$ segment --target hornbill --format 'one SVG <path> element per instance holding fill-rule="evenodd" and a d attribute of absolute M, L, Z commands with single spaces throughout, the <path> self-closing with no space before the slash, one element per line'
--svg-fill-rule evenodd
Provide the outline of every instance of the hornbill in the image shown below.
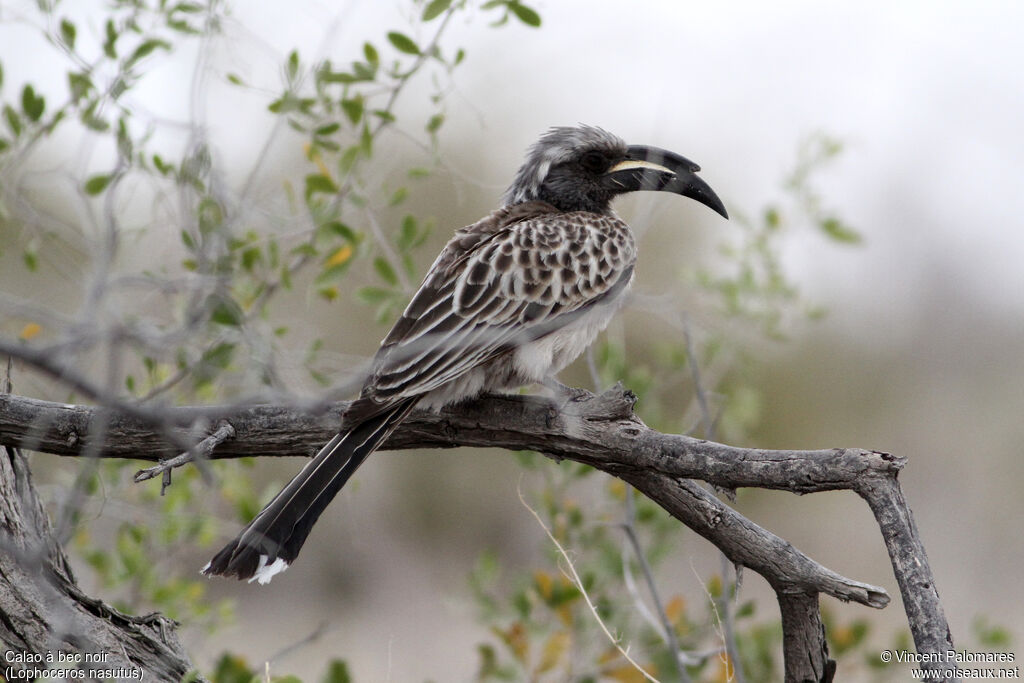
<path fill-rule="evenodd" d="M 697 174 L 698 165 L 674 153 L 650 146 L 633 146 L 597 127 L 583 125 L 549 129 L 531 148 L 496 212 L 457 232 L 437 257 L 410 303 L 381 344 L 360 395 L 343 414 L 341 430 L 248 525 L 202 569 L 203 574 L 231 576 L 264 584 L 294 561 L 316 520 L 355 471 L 415 408 L 435 409 L 476 396 L 538 383 L 561 387 L 553 377 L 586 349 L 619 308 L 633 278 L 637 247 L 630 227 L 609 208 L 613 198 L 639 189 L 670 192 L 695 199 L 728 219 L 723 203 Z"/>

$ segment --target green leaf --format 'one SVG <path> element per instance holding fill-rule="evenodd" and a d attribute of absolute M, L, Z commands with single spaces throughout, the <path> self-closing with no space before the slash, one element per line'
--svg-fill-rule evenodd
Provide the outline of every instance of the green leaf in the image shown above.
<path fill-rule="evenodd" d="M 335 182 L 328 176 L 321 174 L 311 174 L 306 176 L 305 181 L 305 196 L 308 201 L 314 193 L 321 193 L 332 194 L 337 193 L 339 189 Z"/>
<path fill-rule="evenodd" d="M 361 151 L 358 145 L 353 145 L 349 147 L 340 155 L 338 163 L 339 170 L 342 176 L 347 176 L 351 171 L 359 157 Z"/>
<path fill-rule="evenodd" d="M 170 51 L 172 45 L 166 41 L 159 39 L 148 39 L 136 48 L 131 55 L 126 61 L 125 66 L 128 67 L 132 66 L 139 61 L 152 53 L 158 48 Z"/>
<path fill-rule="evenodd" d="M 314 285 L 321 287 L 330 283 L 340 278 L 340 276 L 346 272 L 350 266 L 352 260 L 347 260 L 344 262 L 328 267 L 318 274 L 314 281 Z"/>
<path fill-rule="evenodd" d="M 428 133 L 433 134 L 441 127 L 445 120 L 445 116 L 443 113 L 439 113 L 432 116 L 431 117 L 426 125 L 426 129 Z"/>
<path fill-rule="evenodd" d="M 336 132 L 340 129 L 340 123 L 335 122 L 328 124 L 319 127 L 314 130 L 314 136 L 325 136 L 330 135 Z"/>
<path fill-rule="evenodd" d="M 60 25 L 60 34 L 62 42 L 69 48 L 73 50 L 76 37 L 76 26 L 66 18 L 61 20 Z"/>
<path fill-rule="evenodd" d="M 328 71 L 321 72 L 320 77 L 324 83 L 337 83 L 348 84 L 356 82 L 364 79 L 358 79 L 352 74 L 344 72 L 332 71 Z"/>
<path fill-rule="evenodd" d="M 515 14 L 517 18 L 525 24 L 532 27 L 539 27 L 541 24 L 541 19 L 538 13 L 532 9 L 514 0 L 508 4 L 508 8 Z"/>
<path fill-rule="evenodd" d="M 363 53 L 368 63 L 372 66 L 376 67 L 380 61 L 378 52 L 374 46 L 370 43 L 366 42 L 363 47 Z"/>
<path fill-rule="evenodd" d="M 319 227 L 321 234 L 333 234 L 341 237 L 353 245 L 359 242 L 359 236 L 350 227 L 339 221 L 330 221 Z"/>
<path fill-rule="evenodd" d="M 355 295 L 356 299 L 361 302 L 368 305 L 377 305 L 394 297 L 394 290 L 371 286 L 365 286 L 356 290 Z"/>
<path fill-rule="evenodd" d="M 336 284 L 331 286 L 322 286 L 317 289 L 317 294 L 328 301 L 333 301 L 337 299 L 339 295 L 339 288 Z"/>
<path fill-rule="evenodd" d="M 429 22 L 443 13 L 448 10 L 453 0 L 432 0 L 425 8 L 421 18 L 422 22 Z"/>
<path fill-rule="evenodd" d="M 418 232 L 415 216 L 408 214 L 404 217 L 397 241 L 397 247 L 401 250 L 406 251 L 415 243 Z"/>
<path fill-rule="evenodd" d="M 367 158 L 372 157 L 373 151 L 373 143 L 374 137 L 368 126 L 364 123 L 360 137 L 359 146 L 361 153 Z"/>
<path fill-rule="evenodd" d="M 34 272 L 38 269 L 38 255 L 34 247 L 28 247 L 23 254 L 23 260 L 29 271 Z"/>
<path fill-rule="evenodd" d="M 195 240 L 186 230 L 182 230 L 180 234 L 182 242 L 189 251 L 194 251 L 196 247 Z"/>
<path fill-rule="evenodd" d="M 341 99 L 341 106 L 345 114 L 354 125 L 358 124 L 363 115 L 364 109 L 364 104 L 361 95 L 351 99 Z"/>
<path fill-rule="evenodd" d="M 856 244 L 861 243 L 863 239 L 860 234 L 848 226 L 842 223 L 838 218 L 833 217 L 829 217 L 819 221 L 819 226 L 828 236 L 837 241 L 848 244 Z"/>
<path fill-rule="evenodd" d="M 116 42 L 119 36 L 112 19 L 108 19 L 105 26 L 105 40 L 103 44 L 103 49 L 106 56 L 112 60 L 117 58 L 116 46 Z"/>
<path fill-rule="evenodd" d="M 105 190 L 113 178 L 113 174 L 101 174 L 93 176 L 87 180 L 84 186 L 84 189 L 87 194 L 93 196 L 100 194 Z"/>
<path fill-rule="evenodd" d="M 388 260 L 383 257 L 377 257 L 373 263 L 374 268 L 377 273 L 384 281 L 393 286 L 398 286 L 399 280 L 393 267 Z"/>
<path fill-rule="evenodd" d="M 249 683 L 256 675 L 256 671 L 249 668 L 245 660 L 238 656 L 225 653 L 217 663 L 212 678 L 212 680 L 218 683 Z"/>
<path fill-rule="evenodd" d="M 237 327 L 240 326 L 244 319 L 244 314 L 240 306 L 233 299 L 225 297 L 218 297 L 215 305 L 211 313 L 210 320 L 218 324 Z"/>
<path fill-rule="evenodd" d="M 290 81 L 294 81 L 297 77 L 299 69 L 299 57 L 297 51 L 294 50 L 290 52 L 286 65 L 286 75 Z"/>
<path fill-rule="evenodd" d="M 197 208 L 199 227 L 202 234 L 208 234 L 220 227 L 223 223 L 224 216 L 222 207 L 216 200 L 211 197 L 204 197 L 200 202 Z"/>
<path fill-rule="evenodd" d="M 27 84 L 23 87 L 21 102 L 23 111 L 30 120 L 34 122 L 39 120 L 44 112 L 45 104 L 45 99 L 41 96 L 37 96 L 32 86 Z"/>
<path fill-rule="evenodd" d="M 351 678 L 346 663 L 339 659 L 332 659 L 329 663 L 326 671 L 320 683 L 351 683 Z"/>
<path fill-rule="evenodd" d="M 168 19 L 167 26 L 172 29 L 181 33 L 189 35 L 197 35 L 201 32 L 197 28 L 191 25 L 186 21 L 178 19 Z"/>
<path fill-rule="evenodd" d="M 73 102 L 78 103 L 93 87 L 92 82 L 88 75 L 84 73 L 70 72 L 68 74 L 69 88 Z"/>
<path fill-rule="evenodd" d="M 398 51 L 408 54 L 415 55 L 419 55 L 421 52 L 417 44 L 410 38 L 404 34 L 397 32 L 390 32 L 386 35 L 389 41 Z"/>
<path fill-rule="evenodd" d="M 354 78 L 357 81 L 373 81 L 376 75 L 376 65 L 364 63 L 365 62 L 353 62 L 352 66 L 353 70 Z"/>
<path fill-rule="evenodd" d="M 155 153 L 152 158 L 153 165 L 160 174 L 165 176 L 174 171 L 173 165 L 165 162 L 161 156 Z"/>
<path fill-rule="evenodd" d="M 116 136 L 118 152 L 121 157 L 126 160 L 130 160 L 133 155 L 134 144 L 128 132 L 125 119 L 121 118 L 118 122 L 118 127 Z"/>
<path fill-rule="evenodd" d="M 389 206 L 396 206 L 404 202 L 408 195 L 408 189 L 405 187 L 400 187 L 395 190 L 389 201 Z"/>
<path fill-rule="evenodd" d="M 20 115 L 9 105 L 5 104 L 3 108 L 3 115 L 8 126 L 16 137 L 20 136 L 22 129 L 22 124 Z"/>
<path fill-rule="evenodd" d="M 234 73 L 228 73 L 226 77 L 229 82 L 235 85 L 240 86 L 244 86 L 244 82 L 241 77 Z"/>
<path fill-rule="evenodd" d="M 262 251 L 257 247 L 249 247 L 242 252 L 241 260 L 241 264 L 244 270 L 251 272 L 255 266 L 263 260 Z"/>
<path fill-rule="evenodd" d="M 96 115 L 96 111 L 99 107 L 99 103 L 98 99 L 93 99 L 89 104 L 82 112 L 80 118 L 83 124 L 92 131 L 103 132 L 109 128 L 109 123 Z"/>
<path fill-rule="evenodd" d="M 302 103 L 302 99 L 292 93 L 288 92 L 268 105 L 268 110 L 274 113 L 287 113 L 301 109 Z"/>

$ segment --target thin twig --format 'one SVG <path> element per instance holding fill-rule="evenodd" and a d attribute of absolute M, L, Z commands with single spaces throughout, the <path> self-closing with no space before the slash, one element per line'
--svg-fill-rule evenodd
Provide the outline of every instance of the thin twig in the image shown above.
<path fill-rule="evenodd" d="M 641 566 L 650 595 L 661 626 L 662 635 L 672 654 L 672 660 L 676 666 L 678 680 L 682 683 L 686 683 L 690 680 L 681 657 L 681 648 L 674 627 L 668 619 L 667 613 L 659 594 L 652 570 L 640 544 L 635 527 L 635 512 L 634 491 L 633 487 L 627 485 L 626 500 L 627 517 L 626 522 L 621 525 L 631 545 L 638 562 Z"/>
<path fill-rule="evenodd" d="M 207 459 L 216 447 L 228 439 L 235 436 L 235 428 L 228 421 L 221 421 L 216 430 L 193 447 L 177 456 L 169 459 L 160 461 L 158 465 L 140 470 L 134 475 L 134 481 L 138 483 L 155 477 L 159 475 L 165 475 L 161 489 L 161 496 L 170 484 L 170 473 L 172 469 L 200 459 Z"/>
<path fill-rule="evenodd" d="M 612 634 L 600 616 L 596 607 L 586 590 L 582 581 L 577 572 L 573 563 L 564 547 L 555 537 L 536 511 L 525 501 L 521 488 L 517 487 L 517 492 L 520 502 L 534 517 L 559 552 L 568 568 L 568 572 L 562 567 L 563 574 L 572 581 L 574 585 L 580 592 L 598 624 L 609 640 L 629 663 L 649 681 L 653 683 L 660 683 L 650 674 L 628 654 L 627 650 L 621 646 L 618 638 Z"/>

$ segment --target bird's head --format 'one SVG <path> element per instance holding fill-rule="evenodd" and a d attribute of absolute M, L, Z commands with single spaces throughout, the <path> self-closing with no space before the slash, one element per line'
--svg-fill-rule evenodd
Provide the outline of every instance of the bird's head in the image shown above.
<path fill-rule="evenodd" d="M 526 159 L 504 197 L 503 203 L 507 206 L 533 200 L 545 201 L 564 211 L 588 211 L 606 214 L 612 199 L 621 194 L 641 190 L 668 191 L 695 199 L 728 219 L 727 213 L 721 201 L 706 183 L 696 175 L 700 167 L 682 156 L 654 147 L 627 144 L 620 138 L 604 130 L 593 126 L 580 125 L 576 127 L 559 127 L 550 129 L 529 149 Z"/>

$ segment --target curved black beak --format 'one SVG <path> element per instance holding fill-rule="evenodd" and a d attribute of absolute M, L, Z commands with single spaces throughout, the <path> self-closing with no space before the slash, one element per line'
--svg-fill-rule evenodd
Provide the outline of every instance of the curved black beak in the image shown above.
<path fill-rule="evenodd" d="M 696 175 L 700 169 L 699 165 L 673 152 L 650 146 L 635 145 L 629 147 L 625 158 L 612 166 L 606 173 L 606 177 L 622 192 L 645 190 L 673 192 L 693 199 L 707 206 L 728 220 L 728 215 L 723 203 L 706 182 Z"/>

